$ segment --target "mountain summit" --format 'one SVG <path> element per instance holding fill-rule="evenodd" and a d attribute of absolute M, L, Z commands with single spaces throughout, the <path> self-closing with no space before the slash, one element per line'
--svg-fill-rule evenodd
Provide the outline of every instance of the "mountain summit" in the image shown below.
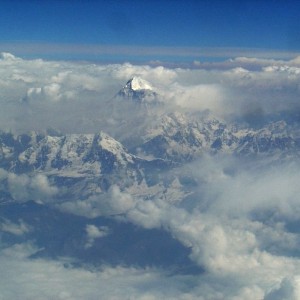
<path fill-rule="evenodd" d="M 129 80 L 126 84 L 124 88 L 126 89 L 130 89 L 134 91 L 143 90 L 153 90 L 153 89 L 150 83 L 143 79 L 139 77 L 135 76 Z"/>
<path fill-rule="evenodd" d="M 120 96 L 126 99 L 129 99 L 141 104 L 142 103 L 146 104 L 152 103 L 156 103 L 158 99 L 158 95 L 154 90 L 151 84 L 145 80 L 137 76 L 135 76 L 129 80 L 123 88 L 119 91 L 118 96 Z"/>

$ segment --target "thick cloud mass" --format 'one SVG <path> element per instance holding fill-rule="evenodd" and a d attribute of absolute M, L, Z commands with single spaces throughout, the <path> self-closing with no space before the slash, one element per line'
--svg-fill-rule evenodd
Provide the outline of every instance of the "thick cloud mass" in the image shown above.
<path fill-rule="evenodd" d="M 144 268 L 140 266 L 77 265 L 71 258 L 44 258 L 37 255 L 41 252 L 36 241 L 26 239 L 26 235 L 34 233 L 37 229 L 22 219 L 10 220 L 7 216 L 0 219 L 0 265 L 6 272 L 0 272 L 0 299 L 109 299 L 298 299 L 300 294 L 300 274 L 299 203 L 300 187 L 299 162 L 291 160 L 270 166 L 258 159 L 250 161 L 225 155 L 203 156 L 191 164 L 187 163 L 176 168 L 176 173 L 193 179 L 191 192 L 184 196 L 178 192 L 179 181 L 175 181 L 169 191 L 174 201 L 169 201 L 168 194 L 157 194 L 151 199 L 134 197 L 134 190 L 123 191 L 116 185 L 111 186 L 107 194 L 82 200 L 50 202 L 61 191 L 44 175 L 19 175 L 0 169 L 1 193 L 6 187 L 13 200 L 18 203 L 33 200 L 44 205 L 54 204 L 63 214 L 80 216 L 87 220 L 82 229 L 82 248 L 88 252 L 101 240 L 112 237 L 114 233 L 108 226 L 96 225 L 91 221 L 100 216 L 107 216 L 125 224 L 133 224 L 144 230 L 163 230 L 190 250 L 189 258 L 204 272 L 183 274 L 155 267 Z M 53 128 L 68 133 L 107 131 L 113 135 L 117 132 L 110 118 L 111 100 L 132 76 L 138 75 L 152 84 L 165 103 L 160 107 L 161 113 L 177 110 L 196 114 L 204 111 L 224 120 L 255 127 L 282 118 L 294 126 L 299 123 L 300 69 L 299 58 L 289 61 L 237 58 L 221 63 L 202 64 L 195 62 L 193 69 L 140 66 L 124 64 L 98 65 L 94 64 L 35 60 L 27 61 L 6 53 L 0 58 L 0 129 L 20 132 Z M 126 130 L 134 130 L 134 122 L 127 122 Z M 124 110 L 124 115 L 133 112 Z"/>

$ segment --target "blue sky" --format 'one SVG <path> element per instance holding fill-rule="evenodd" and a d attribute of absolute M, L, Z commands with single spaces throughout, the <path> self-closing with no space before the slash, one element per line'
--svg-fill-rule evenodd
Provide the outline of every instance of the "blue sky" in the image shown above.
<path fill-rule="evenodd" d="M 128 0 L 118 1 L 75 0 L 47 1 L 28 0 L 16 1 L 1 1 L 0 20 L 0 40 L 1 52 L 6 50 L 25 55 L 35 55 L 42 54 L 57 57 L 71 57 L 113 58 L 121 60 L 133 56 L 148 59 L 175 59 L 181 57 L 194 59 L 198 58 L 196 54 L 184 54 L 184 49 L 177 55 L 171 52 L 174 47 L 179 49 L 194 48 L 220 49 L 229 48 L 255 48 L 297 53 L 300 49 L 300 1 L 269 0 L 261 1 L 256 0 L 246 1 L 200 1 L 159 0 L 147 1 Z M 143 47 L 149 48 L 156 47 L 157 51 L 147 54 Z M 162 47 L 168 47 L 168 53 L 163 54 L 158 51 Z M 131 49 L 141 47 L 138 53 Z M 109 47 L 105 51 L 100 47 Z"/>

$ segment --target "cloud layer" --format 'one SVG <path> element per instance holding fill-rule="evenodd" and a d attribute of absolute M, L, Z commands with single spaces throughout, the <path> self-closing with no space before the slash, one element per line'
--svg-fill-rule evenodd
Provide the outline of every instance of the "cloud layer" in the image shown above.
<path fill-rule="evenodd" d="M 89 132 L 103 129 L 103 124 L 111 99 L 132 76 L 137 75 L 151 82 L 166 103 L 181 109 L 194 111 L 207 109 L 220 117 L 235 119 L 242 116 L 247 121 L 251 122 L 251 118 L 258 115 L 262 120 L 270 115 L 291 112 L 295 115 L 299 112 L 299 85 L 300 69 L 298 60 L 283 61 L 239 58 L 217 64 L 211 63 L 211 70 L 207 70 L 207 64 L 196 64 L 197 69 L 170 69 L 161 66 L 153 67 L 132 65 L 128 63 L 122 64 L 100 65 L 83 63 L 61 62 L 55 62 L 39 60 L 24 60 L 7 53 L 3 53 L 0 62 L 1 112 L 1 128 L 20 131 L 43 129 L 53 127 L 66 132 Z"/>

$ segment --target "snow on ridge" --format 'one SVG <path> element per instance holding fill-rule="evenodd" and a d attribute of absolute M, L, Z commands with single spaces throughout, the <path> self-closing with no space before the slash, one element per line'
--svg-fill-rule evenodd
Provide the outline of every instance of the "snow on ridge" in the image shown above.
<path fill-rule="evenodd" d="M 121 143 L 114 139 L 112 137 L 101 131 L 99 135 L 100 139 L 98 143 L 101 148 L 106 150 L 112 153 L 116 156 L 119 161 L 124 163 L 124 157 L 127 161 L 132 162 L 133 162 L 131 156 L 127 153 L 126 153 L 125 149 Z"/>

